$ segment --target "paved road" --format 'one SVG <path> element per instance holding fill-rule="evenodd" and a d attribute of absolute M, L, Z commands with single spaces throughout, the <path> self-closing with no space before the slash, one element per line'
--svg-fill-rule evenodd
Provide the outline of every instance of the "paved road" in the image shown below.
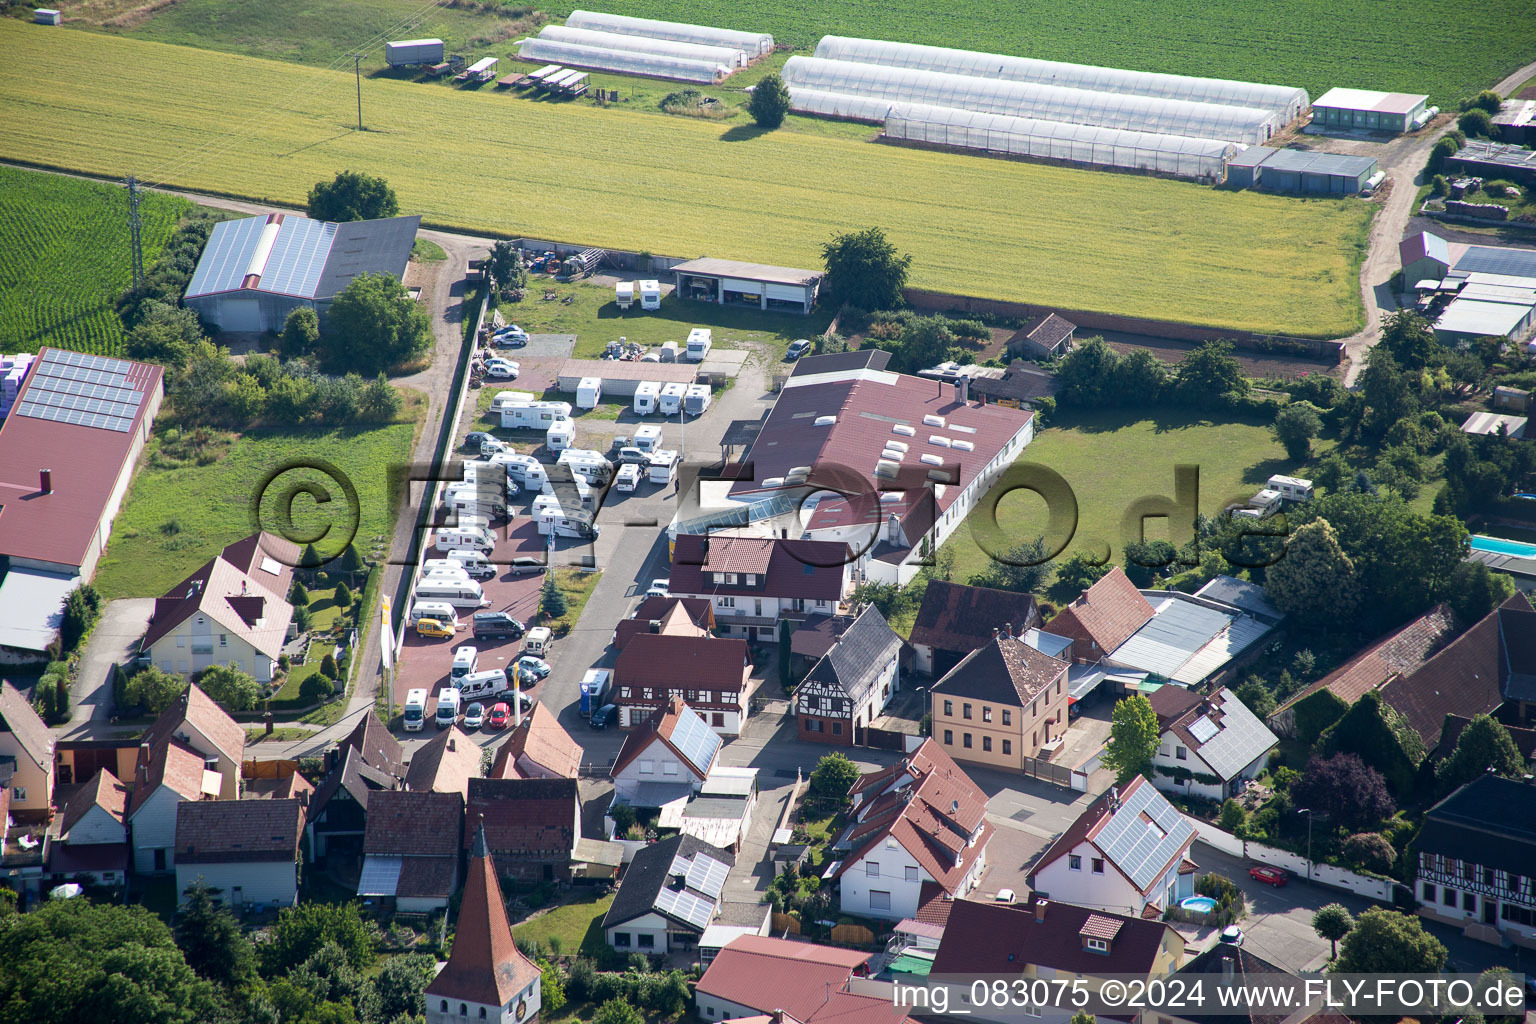
<path fill-rule="evenodd" d="M 101 617 L 86 644 L 71 692 L 72 715 L 69 722 L 54 729 L 61 735 L 73 739 L 107 738 L 113 707 L 110 683 L 112 666 L 124 663 L 136 655 L 139 641 L 144 634 L 155 605 L 155 598 L 135 598 L 109 601 L 104 606 Z"/>

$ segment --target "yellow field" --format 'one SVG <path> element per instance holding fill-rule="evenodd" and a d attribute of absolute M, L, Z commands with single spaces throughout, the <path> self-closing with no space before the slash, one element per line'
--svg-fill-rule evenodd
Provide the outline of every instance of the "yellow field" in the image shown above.
<path fill-rule="evenodd" d="M 0 20 L 0 157 L 282 203 L 302 203 L 312 183 L 346 167 L 381 174 L 396 188 L 403 211 L 419 212 L 432 224 L 692 257 L 702 255 L 815 267 L 821 243 L 840 230 L 878 224 L 914 256 L 912 284 L 941 291 L 1297 335 L 1336 336 L 1362 322 L 1356 275 L 1369 215 L 1367 203 L 1221 193 L 1195 184 L 903 149 L 838 138 L 729 129 L 703 121 L 511 98 L 489 89 L 472 92 L 381 79 L 363 83 L 365 132 L 356 132 L 353 76 L 227 54 L 44 27 Z"/>

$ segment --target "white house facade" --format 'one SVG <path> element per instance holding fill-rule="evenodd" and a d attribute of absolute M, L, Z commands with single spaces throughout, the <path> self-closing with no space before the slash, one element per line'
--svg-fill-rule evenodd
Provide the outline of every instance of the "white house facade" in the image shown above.
<path fill-rule="evenodd" d="M 175 864 L 177 892 L 183 894 L 190 885 L 199 881 L 219 891 L 214 898 L 235 907 L 250 904 L 260 904 L 272 906 L 294 906 L 297 901 L 297 860 L 291 859 L 266 862 Z"/>
<path fill-rule="evenodd" d="M 920 892 L 924 882 L 939 882 L 894 837 L 888 836 L 878 847 L 852 863 L 841 876 L 840 907 L 843 913 L 898 921 L 915 917 L 920 901 Z M 952 894 L 956 899 L 967 895 L 978 886 L 987 866 L 986 851 L 984 845 Z"/>

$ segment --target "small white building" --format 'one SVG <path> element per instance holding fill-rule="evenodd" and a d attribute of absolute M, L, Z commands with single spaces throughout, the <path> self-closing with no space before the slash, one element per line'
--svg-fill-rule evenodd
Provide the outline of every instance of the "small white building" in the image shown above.
<path fill-rule="evenodd" d="M 304 814 L 299 798 L 263 800 L 186 802 L 177 807 L 175 855 L 176 884 L 180 902 L 185 902 L 187 888 L 198 881 L 215 889 L 214 899 L 237 908 L 246 904 L 293 906 L 297 901 L 297 873 Z"/>
<path fill-rule="evenodd" d="M 673 697 L 665 709 L 656 713 L 629 733 L 610 771 L 617 800 L 642 806 L 659 807 L 670 801 L 652 796 L 685 797 L 699 792 L 717 761 L 723 739 L 679 697 Z"/>
<path fill-rule="evenodd" d="M 141 746 L 126 815 L 132 849 L 134 871 L 140 874 L 163 874 L 173 870 L 179 804 L 186 801 L 218 800 L 221 778 L 217 770 L 210 770 L 203 756 L 178 740 L 169 740 L 154 746 L 146 743 Z"/>
<path fill-rule="evenodd" d="M 129 789 L 110 771 L 102 767 L 86 784 L 75 789 L 64 809 L 57 839 L 50 847 L 48 869 L 52 874 L 75 880 L 82 876 L 88 877 L 97 885 L 119 887 L 125 882 L 129 858 L 125 817 Z"/>
<path fill-rule="evenodd" d="M 1276 735 L 1229 689 L 1224 688 L 1208 697 L 1174 684 L 1165 684 L 1149 697 L 1158 717 L 1161 735 L 1158 751 L 1152 760 L 1158 789 L 1219 801 L 1239 794 L 1247 781 L 1257 777 L 1267 764 L 1269 754 L 1279 745 Z"/>

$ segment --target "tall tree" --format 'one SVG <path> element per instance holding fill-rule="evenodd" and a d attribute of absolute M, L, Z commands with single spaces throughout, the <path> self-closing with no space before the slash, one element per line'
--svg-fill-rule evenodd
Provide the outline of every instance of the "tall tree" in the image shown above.
<path fill-rule="evenodd" d="M 1176 390 L 1185 401 L 1204 407 L 1215 405 L 1230 396 L 1244 396 L 1251 387 L 1243 373 L 1241 365 L 1233 355 L 1233 345 L 1226 341 L 1211 341 L 1203 344 L 1188 355 L 1179 363 L 1174 372 Z"/>
<path fill-rule="evenodd" d="M 1312 440 L 1321 432 L 1322 422 L 1317 409 L 1310 402 L 1295 402 L 1285 406 L 1277 414 L 1271 428 L 1276 439 L 1285 449 L 1288 457 L 1294 460 L 1304 460 L 1310 456 Z"/>
<path fill-rule="evenodd" d="M 521 286 L 526 275 L 523 267 L 520 251 L 513 242 L 506 240 L 498 240 L 492 244 L 485 266 L 492 283 L 499 289 Z"/>
<path fill-rule="evenodd" d="M 1159 745 L 1160 735 L 1156 713 L 1147 697 L 1141 694 L 1135 694 L 1117 702 L 1113 709 L 1110 738 L 1101 757 L 1101 763 L 1115 772 L 1117 783 L 1124 784 L 1134 777 L 1149 770 Z"/>
<path fill-rule="evenodd" d="M 1359 599 L 1359 585 L 1353 561 L 1341 549 L 1337 534 L 1327 519 L 1318 519 L 1296 529 L 1285 548 L 1284 557 L 1266 570 L 1264 586 L 1266 593 L 1282 611 L 1303 626 L 1322 627 L 1350 622 Z"/>
<path fill-rule="evenodd" d="M 1369 354 L 1366 368 L 1360 379 L 1360 393 L 1364 400 L 1366 412 L 1361 425 L 1366 434 L 1373 438 L 1381 438 L 1393 424 L 1417 413 L 1416 402 L 1409 377 L 1389 349 L 1378 345 Z"/>
<path fill-rule="evenodd" d="M 1111 565 L 1094 561 L 1084 554 L 1080 552 L 1072 555 L 1057 566 L 1056 584 L 1064 589 L 1060 597 L 1066 600 L 1073 600 L 1109 572 Z M 1057 591 L 1054 585 L 1052 591 L 1053 600 L 1057 598 Z"/>
<path fill-rule="evenodd" d="M 912 256 L 900 253 L 879 227 L 870 227 L 837 235 L 822 247 L 826 272 L 824 286 L 837 301 L 866 310 L 898 308 L 904 304 L 903 289 L 906 283 Z"/>
<path fill-rule="evenodd" d="M 1444 967 L 1447 957 L 1446 947 L 1432 935 L 1425 931 L 1419 918 L 1373 906 L 1358 917 L 1354 927 L 1344 939 L 1333 970 L 1338 973 L 1383 974 L 1435 974 Z"/>
<path fill-rule="evenodd" d="M 969 585 L 1023 593 L 1037 592 L 1051 575 L 1055 563 L 1045 557 L 1044 539 L 1042 537 L 1015 545 L 998 558 L 990 560 L 987 569 L 970 577 Z"/>
<path fill-rule="evenodd" d="M 857 766 L 841 752 L 834 752 L 822 757 L 811 774 L 809 781 L 810 792 L 823 800 L 839 802 L 846 798 L 849 791 L 859 775 Z"/>
<path fill-rule="evenodd" d="M 1337 946 L 1338 940 L 1346 937 L 1355 924 L 1354 918 L 1342 904 L 1330 903 L 1318 909 L 1312 917 L 1312 927 L 1319 937 L 1330 940 L 1331 945 L 1330 960 L 1336 959 L 1338 954 Z"/>
<path fill-rule="evenodd" d="M 546 618 L 554 619 L 563 616 L 568 611 L 568 604 L 563 592 L 555 580 L 553 570 L 547 574 L 541 589 L 540 600 L 540 610 Z"/>
<path fill-rule="evenodd" d="M 752 89 L 747 110 L 758 126 L 769 130 L 778 129 L 791 109 L 791 98 L 787 87 L 778 73 L 769 71 Z"/>
<path fill-rule="evenodd" d="M 306 961 L 330 942 L 337 943 L 353 967 L 362 971 L 373 963 L 375 954 L 371 936 L 356 904 L 303 903 L 282 910 L 267 942 L 260 947 L 262 966 L 267 975 L 282 974 Z"/>
<path fill-rule="evenodd" d="M 431 338 L 430 318 L 421 304 L 413 300 L 401 282 L 387 274 L 364 273 L 357 276 L 334 299 L 329 312 L 327 330 L 320 337 L 318 351 L 327 366 L 337 370 L 351 370 L 371 376 L 425 352 Z"/>
<path fill-rule="evenodd" d="M 249 978 L 254 968 L 254 948 L 244 936 L 232 913 L 215 899 L 217 891 L 198 881 L 186 890 L 186 899 L 177 914 L 174 927 L 175 939 L 190 967 L 201 976 L 227 987 L 239 985 Z"/>
<path fill-rule="evenodd" d="M 1123 357 L 1106 343 L 1102 337 L 1095 336 L 1079 342 L 1059 361 L 1056 377 L 1060 388 L 1059 396 L 1063 405 L 1084 408 L 1094 408 L 1114 396 L 1113 383 Z"/>
<path fill-rule="evenodd" d="M 1407 370 L 1416 371 L 1442 360 L 1443 350 L 1433 331 L 1431 321 L 1414 309 L 1402 309 L 1382 314 L 1379 346 L 1390 352 L 1397 364 Z"/>
<path fill-rule="evenodd" d="M 365 220 L 392 217 L 398 214 L 399 208 L 395 193 L 383 178 L 348 170 L 338 173 L 332 181 L 317 182 L 311 190 L 308 199 L 308 215 L 313 219 L 333 222 Z"/>
<path fill-rule="evenodd" d="M 200 687 L 227 710 L 237 712 L 251 711 L 260 695 L 260 686 L 252 676 L 230 665 L 215 665 L 203 670 L 194 677 Z"/>
<path fill-rule="evenodd" d="M 1524 773 L 1525 760 L 1506 727 L 1486 713 L 1473 718 L 1460 734 L 1454 752 L 1436 767 L 1436 778 L 1443 788 L 1450 789 L 1471 781 L 1489 772 L 1511 779 L 1520 779 Z"/>
<path fill-rule="evenodd" d="M 125 353 L 133 359 L 158 363 L 174 371 L 180 370 L 190 357 L 194 346 L 206 339 L 196 312 L 167 302 L 151 299 L 140 304 L 136 315 L 137 319 L 125 337 Z"/>
<path fill-rule="evenodd" d="M 1291 795 L 1296 803 L 1325 814 L 1333 821 L 1353 831 L 1358 831 L 1373 827 L 1393 813 L 1395 806 L 1382 775 L 1352 753 L 1339 753 L 1327 758 L 1312 756 L 1301 777 L 1292 786 Z"/>
<path fill-rule="evenodd" d="M 1514 593 L 1515 589 L 1513 578 L 1503 573 L 1492 573 L 1486 564 L 1478 561 L 1466 561 L 1457 566 L 1451 575 L 1448 588 L 1447 600 L 1463 623 L 1469 625 L 1476 623 Z"/>
<path fill-rule="evenodd" d="M 89 583 L 77 587 L 66 596 L 60 628 L 60 639 L 64 652 L 71 652 L 77 647 L 99 618 L 102 603 L 101 594 Z"/>

